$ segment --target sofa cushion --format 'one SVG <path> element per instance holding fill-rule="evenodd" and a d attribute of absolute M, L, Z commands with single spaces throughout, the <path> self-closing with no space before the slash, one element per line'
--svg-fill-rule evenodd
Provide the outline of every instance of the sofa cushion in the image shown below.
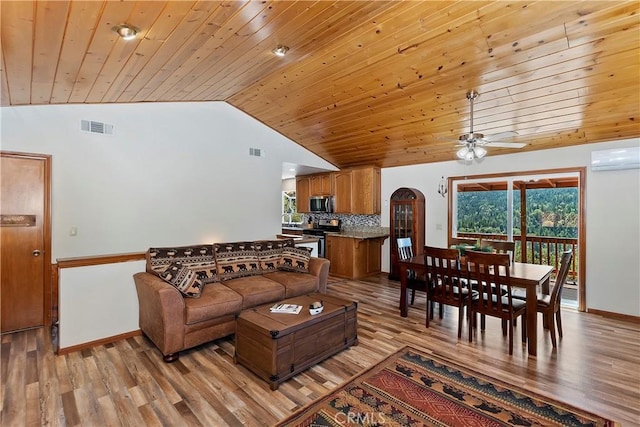
<path fill-rule="evenodd" d="M 173 262 L 167 267 L 159 275 L 162 279 L 177 288 L 184 296 L 194 298 L 200 298 L 203 286 L 202 282 L 198 279 L 196 273 L 183 265 L 181 262 Z"/>
<path fill-rule="evenodd" d="M 222 284 L 210 284 L 205 286 L 201 297 L 197 299 L 185 299 L 185 324 L 193 324 L 206 321 L 217 318 L 221 318 L 228 315 L 236 315 L 240 313 L 242 308 L 242 297 L 237 293 Z"/>
<path fill-rule="evenodd" d="M 265 273 L 264 277 L 279 283 L 285 287 L 285 298 L 288 298 L 318 292 L 319 286 L 319 279 L 316 275 L 295 272 L 283 271 L 277 271 L 270 273 Z"/>
<path fill-rule="evenodd" d="M 288 239 L 286 240 L 277 240 L 259 241 L 255 242 L 255 245 L 257 252 L 262 273 L 277 271 L 282 259 L 283 248 L 288 244 L 292 245 L 293 239 Z"/>
<path fill-rule="evenodd" d="M 247 276 L 261 274 L 257 252 L 253 242 L 230 242 L 228 243 L 217 243 L 213 245 L 217 268 L 217 273 L 220 280 L 224 281 Z"/>
<path fill-rule="evenodd" d="M 285 290 L 284 286 L 261 275 L 245 277 L 225 281 L 223 286 L 226 286 L 243 297 L 243 304 L 242 308 L 245 309 L 260 305 L 282 300 L 285 296 Z"/>
<path fill-rule="evenodd" d="M 216 265 L 213 250 L 213 245 L 191 245 L 193 246 L 151 248 L 147 251 L 146 256 L 147 266 L 146 271 L 158 275 L 166 269 L 172 262 L 180 262 L 186 267 L 195 272 L 198 279 L 204 284 L 218 282 Z"/>
<path fill-rule="evenodd" d="M 309 262 L 311 255 L 312 248 L 304 247 L 296 247 L 284 246 L 283 251 L 282 260 L 278 267 L 278 270 L 290 271 L 304 273 L 309 273 Z"/>

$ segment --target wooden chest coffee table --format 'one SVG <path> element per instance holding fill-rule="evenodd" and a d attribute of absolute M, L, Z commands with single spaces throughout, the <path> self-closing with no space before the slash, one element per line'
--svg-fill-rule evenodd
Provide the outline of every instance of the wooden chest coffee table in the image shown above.
<path fill-rule="evenodd" d="M 276 390 L 280 383 L 327 358 L 357 343 L 357 303 L 324 294 L 311 294 L 287 299 L 283 303 L 303 305 L 303 310 L 298 314 L 271 313 L 269 309 L 271 304 L 243 311 L 238 318 L 236 328 L 234 361 L 244 366 L 269 383 L 272 390 Z M 323 301 L 324 309 L 320 314 L 310 316 L 309 305 L 316 301 Z"/>

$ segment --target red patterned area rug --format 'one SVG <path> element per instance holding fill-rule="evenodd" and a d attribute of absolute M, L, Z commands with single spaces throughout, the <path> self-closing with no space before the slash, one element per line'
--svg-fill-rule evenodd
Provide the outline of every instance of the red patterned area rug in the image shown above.
<path fill-rule="evenodd" d="M 527 391 L 436 356 L 424 354 L 410 347 L 405 347 L 327 395 L 297 412 L 278 424 L 278 426 L 339 426 L 358 425 L 381 426 L 619 426 L 619 424 L 596 415 Z"/>

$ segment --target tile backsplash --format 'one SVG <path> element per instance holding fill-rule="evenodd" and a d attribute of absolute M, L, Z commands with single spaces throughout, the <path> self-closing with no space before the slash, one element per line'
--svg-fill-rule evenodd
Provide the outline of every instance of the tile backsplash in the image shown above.
<path fill-rule="evenodd" d="M 380 227 L 381 222 L 380 215 L 362 215 L 346 214 L 324 213 L 315 213 L 313 214 L 303 214 L 303 224 L 308 223 L 310 217 L 314 222 L 321 219 L 325 220 L 336 219 L 340 219 L 342 223 L 343 228 L 366 227 Z"/>

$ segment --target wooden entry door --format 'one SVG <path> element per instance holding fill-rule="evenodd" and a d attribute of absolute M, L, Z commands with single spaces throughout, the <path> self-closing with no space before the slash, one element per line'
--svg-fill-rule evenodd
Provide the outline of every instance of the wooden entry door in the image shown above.
<path fill-rule="evenodd" d="M 50 269 L 49 202 L 49 183 L 50 157 L 2 152 L 0 158 L 0 193 L 2 198 L 0 208 L 0 260 L 0 299 L 1 319 L 0 328 L 2 333 L 42 326 L 50 320 L 50 281 L 47 273 Z"/>

